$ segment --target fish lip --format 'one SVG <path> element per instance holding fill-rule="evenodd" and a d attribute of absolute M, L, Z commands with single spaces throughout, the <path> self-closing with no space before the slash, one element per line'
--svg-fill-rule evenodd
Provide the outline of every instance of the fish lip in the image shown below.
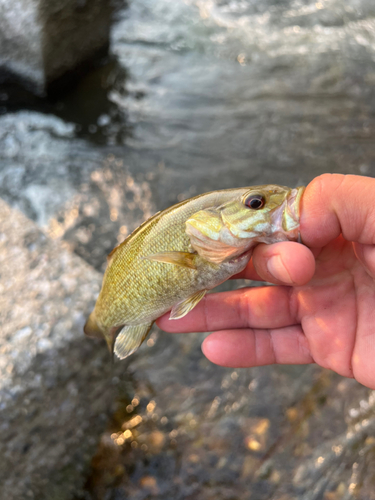
<path fill-rule="evenodd" d="M 305 190 L 305 186 L 299 186 L 299 187 L 292 189 L 290 195 L 288 196 L 287 203 L 289 209 L 291 213 L 294 217 L 294 219 L 299 225 L 300 219 L 300 207 L 302 196 Z"/>
<path fill-rule="evenodd" d="M 285 201 L 282 218 L 282 226 L 283 230 L 287 233 L 288 239 L 296 241 L 301 241 L 300 232 L 300 208 L 302 196 L 305 190 L 305 186 L 299 186 L 299 187 L 292 189 L 288 195 Z"/>

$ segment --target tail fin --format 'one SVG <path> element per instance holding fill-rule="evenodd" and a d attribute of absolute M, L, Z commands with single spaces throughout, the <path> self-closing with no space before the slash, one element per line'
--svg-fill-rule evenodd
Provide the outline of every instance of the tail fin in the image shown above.
<path fill-rule="evenodd" d="M 100 327 L 99 327 L 95 318 L 94 311 L 90 314 L 90 315 L 84 327 L 84 333 L 89 337 L 99 338 L 103 338 L 104 334 Z"/>

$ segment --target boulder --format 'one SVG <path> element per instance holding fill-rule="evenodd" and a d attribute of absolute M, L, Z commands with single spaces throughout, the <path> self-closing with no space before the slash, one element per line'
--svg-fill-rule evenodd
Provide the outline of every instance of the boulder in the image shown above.
<path fill-rule="evenodd" d="M 38 94 L 43 94 L 53 84 L 85 66 L 92 61 L 106 53 L 109 45 L 110 11 L 108 0 L 24 0 L 0 0 L 0 70 L 17 77 L 27 84 L 31 90 Z"/>
<path fill-rule="evenodd" d="M 82 328 L 86 317 L 94 302 L 100 286 L 101 276 L 81 259 L 44 235 L 37 226 L 23 215 L 0 200 L 0 425 L 0 498 L 11 500 L 33 498 L 40 500 L 62 500 L 71 498 L 82 486 L 100 435 L 106 427 L 108 414 L 113 413 L 119 381 L 116 371 L 124 371 L 124 365 L 112 366 L 104 342 L 84 338 Z"/>

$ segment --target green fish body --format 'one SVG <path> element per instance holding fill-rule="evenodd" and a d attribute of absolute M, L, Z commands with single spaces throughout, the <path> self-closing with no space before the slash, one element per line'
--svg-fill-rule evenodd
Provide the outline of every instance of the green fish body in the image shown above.
<path fill-rule="evenodd" d="M 272 243 L 278 241 L 297 240 L 299 233 L 299 203 L 304 188 L 291 189 L 273 185 L 268 185 L 217 191 L 204 194 L 182 202 L 156 214 L 139 227 L 108 255 L 108 263 L 101 290 L 94 309 L 85 326 L 85 333 L 89 336 L 103 336 L 119 358 L 123 359 L 135 351 L 146 337 L 155 319 L 171 309 L 170 319 L 182 318 L 204 297 L 205 293 L 244 269 L 251 257 L 252 250 L 258 242 Z"/>

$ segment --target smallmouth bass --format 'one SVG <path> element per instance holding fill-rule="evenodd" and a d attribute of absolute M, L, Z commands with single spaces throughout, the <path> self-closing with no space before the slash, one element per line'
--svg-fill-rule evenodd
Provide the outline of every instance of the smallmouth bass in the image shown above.
<path fill-rule="evenodd" d="M 197 305 L 207 292 L 244 269 L 250 259 L 254 247 L 259 243 L 271 243 L 290 240 L 297 241 L 299 237 L 299 207 L 304 187 L 292 188 L 274 185 L 258 186 L 223 190 L 202 194 L 182 202 L 156 214 L 141 225 L 109 254 L 101 290 L 94 309 L 86 323 L 84 330 L 86 335 L 105 338 L 109 347 L 122 360 L 138 349 L 146 337 L 155 319 L 171 309 L 170 319 L 182 318 Z"/>

